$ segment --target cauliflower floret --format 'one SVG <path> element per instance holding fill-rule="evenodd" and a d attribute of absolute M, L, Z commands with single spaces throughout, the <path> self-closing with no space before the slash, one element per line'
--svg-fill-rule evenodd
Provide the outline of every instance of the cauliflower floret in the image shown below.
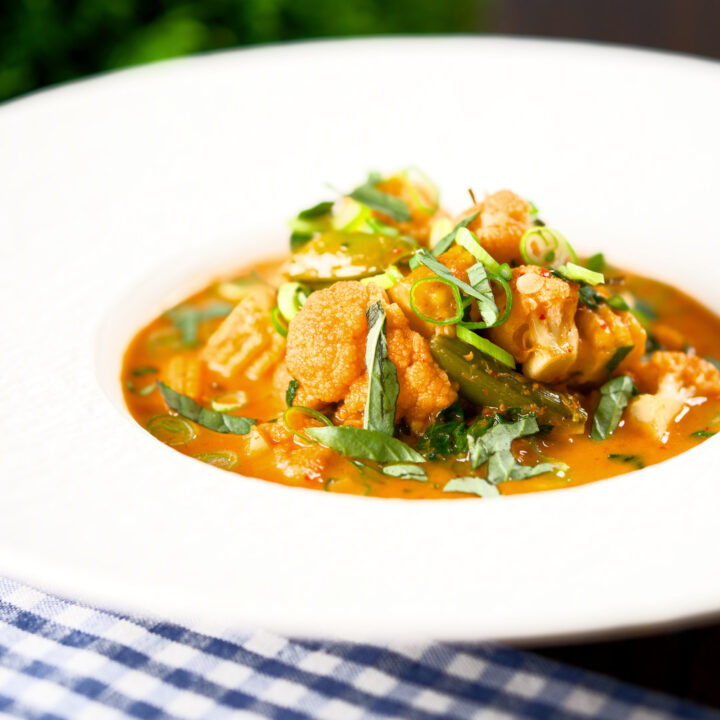
<path fill-rule="evenodd" d="M 460 215 L 459 220 L 479 211 L 477 218 L 467 228 L 476 234 L 481 245 L 499 262 L 508 262 L 513 259 L 520 259 L 519 245 L 523 234 L 530 226 L 530 206 L 525 200 L 509 190 L 502 190 L 485 197 L 483 201 L 470 208 Z"/>
<path fill-rule="evenodd" d="M 211 336 L 202 352 L 201 357 L 211 370 L 228 377 L 241 370 L 252 380 L 257 380 L 282 358 L 285 347 L 285 340 L 272 325 L 271 312 L 275 302 L 275 292 L 271 287 L 260 286 L 239 303 Z"/>
<path fill-rule="evenodd" d="M 297 482 L 308 481 L 321 481 L 326 467 L 333 459 L 333 451 L 318 444 L 308 444 L 299 439 L 280 422 L 259 424 L 254 430 L 260 440 L 256 442 L 254 454 L 267 454 L 272 453 L 274 467 L 278 469 L 287 479 Z M 306 423 L 293 420 L 294 425 L 298 428 L 316 424 L 308 418 Z"/>
<path fill-rule="evenodd" d="M 315 292 L 309 296 L 300 312 L 290 322 L 287 340 L 286 364 L 290 374 L 297 379 L 310 396 L 323 403 L 337 403 L 345 398 L 351 385 L 365 370 L 365 342 L 367 334 L 367 322 L 365 312 L 368 302 L 368 288 L 360 282 L 338 282 L 327 289 Z"/>
<path fill-rule="evenodd" d="M 579 332 L 579 341 L 577 359 L 570 371 L 573 384 L 600 383 L 607 377 L 607 365 L 619 348 L 633 346 L 634 347 L 619 365 L 617 369 L 621 372 L 633 367 L 642 357 L 645 351 L 646 339 L 646 332 L 632 313 L 625 311 L 617 312 L 602 303 L 596 310 L 581 305 L 574 319 Z"/>
<path fill-rule="evenodd" d="M 564 379 L 578 356 L 578 331 L 574 321 L 578 300 L 578 286 L 555 277 L 547 270 L 539 266 L 529 265 L 515 268 L 510 284 L 513 298 L 512 310 L 508 319 L 504 324 L 489 330 L 490 339 L 512 354 L 518 362 L 522 363 L 524 374 L 533 379 L 545 382 L 554 382 Z M 496 296 L 500 310 L 504 310 L 504 294 Z"/>
<path fill-rule="evenodd" d="M 431 356 L 427 342 L 422 336 L 410 329 L 407 319 L 399 306 L 388 302 L 384 292 L 372 284 L 367 285 L 357 282 L 339 282 L 327 289 L 313 293 L 295 318 L 291 321 L 288 336 L 287 369 L 309 396 L 325 403 L 340 403 L 336 417 L 343 424 L 361 425 L 367 390 L 367 375 L 365 365 L 365 350 L 367 334 L 366 308 L 378 300 L 382 302 L 387 318 L 386 332 L 390 360 L 396 365 L 400 389 L 397 404 L 396 420 L 406 419 L 413 431 L 421 432 L 438 412 L 453 402 L 457 396 L 445 372 L 440 369 Z"/>
<path fill-rule="evenodd" d="M 707 361 L 697 356 L 693 356 L 680 352 L 658 351 L 653 353 L 649 361 L 641 365 L 635 372 L 638 384 L 644 392 L 631 401 L 628 408 L 628 417 L 631 423 L 636 424 L 660 442 L 664 442 L 669 426 L 690 399 L 702 396 L 720 396 L 720 371 Z"/>

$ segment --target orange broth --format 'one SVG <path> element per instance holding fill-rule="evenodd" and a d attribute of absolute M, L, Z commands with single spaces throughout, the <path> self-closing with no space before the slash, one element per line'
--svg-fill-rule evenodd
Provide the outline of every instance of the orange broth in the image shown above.
<path fill-rule="evenodd" d="M 548 474 L 525 480 L 508 481 L 498 486 L 501 494 L 515 494 L 575 486 L 637 470 L 638 462 L 609 459 L 611 455 L 639 455 L 644 466 L 655 464 L 692 448 L 703 440 L 690 435 L 699 430 L 720 430 L 720 400 L 705 400 L 681 413 L 663 445 L 648 439 L 641 430 L 630 427 L 622 420 L 615 434 L 601 443 L 589 439 L 589 425 L 585 434 L 568 437 L 554 432 L 539 438 L 514 440 L 513 451 L 518 459 L 532 464 L 546 458 L 566 463 L 570 468 L 563 476 Z M 333 458 L 321 478 L 308 473 L 302 480 L 289 480 L 273 463 L 271 454 L 257 456 L 249 452 L 249 436 L 217 433 L 196 425 L 196 436 L 185 445 L 174 446 L 176 450 L 191 457 L 214 452 L 233 451 L 239 460 L 231 472 L 298 487 L 379 497 L 416 499 L 469 497 L 466 493 L 443 493 L 444 484 L 457 475 L 470 474 L 469 464 L 455 460 L 426 462 L 427 482 L 397 479 L 369 469 L 360 470 L 339 454 Z M 201 322 L 197 346 L 189 349 L 181 347 L 179 332 L 165 315 L 155 319 L 135 336 L 125 354 L 122 371 L 124 397 L 132 417 L 144 428 L 153 417 L 166 414 L 168 410 L 158 389 L 150 389 L 158 375 L 152 373 L 134 374 L 137 369 L 150 366 L 160 369 L 175 355 L 197 356 L 208 337 L 222 321 L 222 317 Z M 684 341 L 702 356 L 720 357 L 720 318 L 684 293 L 665 284 L 635 275 L 625 274 L 625 288 L 652 306 L 663 334 Z M 283 398 L 269 390 L 271 370 L 263 379 L 252 381 L 240 374 L 229 379 L 208 370 L 204 377 L 200 402 L 205 407 L 219 394 L 240 391 L 247 393 L 249 403 L 236 413 L 265 421 L 277 417 L 287 408 Z M 238 276 L 254 272 L 269 282 L 277 284 L 280 264 L 280 260 L 258 264 Z M 219 299 L 215 283 L 185 301 L 201 307 Z M 587 395 L 584 405 L 592 417 L 597 392 Z"/>

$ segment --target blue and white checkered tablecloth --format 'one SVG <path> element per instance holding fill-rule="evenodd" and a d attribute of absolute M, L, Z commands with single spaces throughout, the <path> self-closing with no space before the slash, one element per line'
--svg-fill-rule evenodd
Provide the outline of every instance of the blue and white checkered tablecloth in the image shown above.
<path fill-rule="evenodd" d="M 0 577 L 0 717 L 44 719 L 165 718 L 200 719 L 255 718 L 347 720 L 379 718 L 410 718 L 420 720 L 443 718 L 596 718 L 646 720 L 669 717 L 720 718 L 719 713 L 566 666 L 521 651 L 492 645 L 370 645 L 291 640 L 266 632 L 238 633 L 211 636 L 173 624 L 117 615 L 53 597 L 21 584 Z"/>

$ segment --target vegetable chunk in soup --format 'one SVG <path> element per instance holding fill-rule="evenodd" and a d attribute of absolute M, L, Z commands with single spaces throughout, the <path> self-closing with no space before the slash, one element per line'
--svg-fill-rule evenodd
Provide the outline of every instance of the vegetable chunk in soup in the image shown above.
<path fill-rule="evenodd" d="M 566 238 L 541 220 L 534 205 L 506 189 L 487 196 L 455 217 L 441 207 L 436 186 L 414 168 L 386 177 L 375 174 L 346 196 L 302 210 L 291 223 L 290 257 L 264 262 L 221 279 L 154 320 L 136 335 L 126 352 L 122 374 L 125 399 L 133 417 L 158 439 L 186 455 L 226 470 L 293 486 L 336 492 L 398 498 L 490 497 L 578 485 L 639 469 L 690 449 L 720 428 L 720 319 L 679 289 L 608 266 L 601 253 L 581 261 Z"/>

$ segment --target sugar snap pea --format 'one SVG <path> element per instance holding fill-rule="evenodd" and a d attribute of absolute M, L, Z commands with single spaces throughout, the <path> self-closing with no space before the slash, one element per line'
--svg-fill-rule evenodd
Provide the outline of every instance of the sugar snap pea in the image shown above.
<path fill-rule="evenodd" d="M 460 340 L 437 334 L 430 340 L 430 349 L 435 360 L 459 386 L 460 394 L 468 400 L 479 406 L 508 409 L 514 408 L 537 412 L 539 421 L 562 425 L 568 431 L 576 434 L 583 431 L 588 415 L 575 396 L 555 390 L 527 378 Z"/>

